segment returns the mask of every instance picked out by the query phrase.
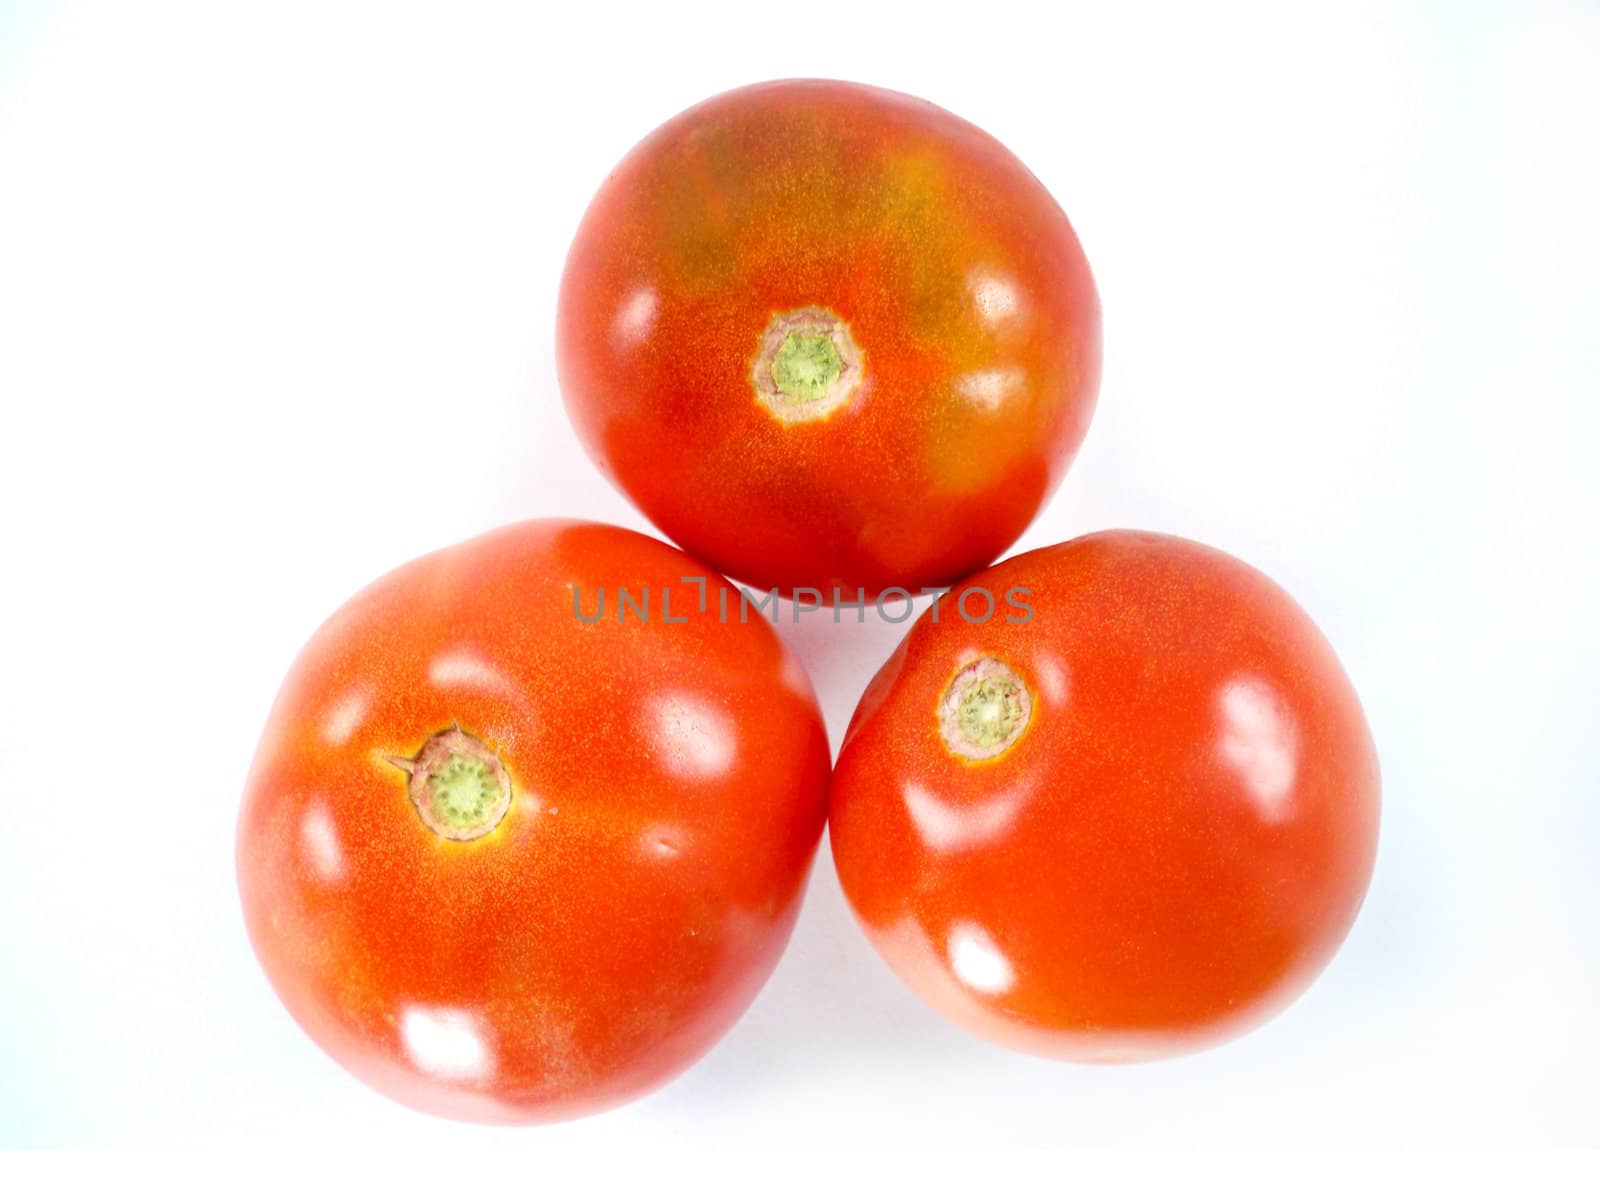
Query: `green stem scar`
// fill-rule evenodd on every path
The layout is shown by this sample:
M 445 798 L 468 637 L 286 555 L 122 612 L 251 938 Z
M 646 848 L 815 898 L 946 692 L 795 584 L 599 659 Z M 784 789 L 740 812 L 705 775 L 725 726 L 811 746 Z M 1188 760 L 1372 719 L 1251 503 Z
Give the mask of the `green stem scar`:
M 455 726 L 430 737 L 413 759 L 394 758 L 389 761 L 408 773 L 408 795 L 424 825 L 440 836 L 455 841 L 471 841 L 493 831 L 508 812 L 512 797 L 511 779 L 503 763 L 481 740 Z
M 1011 667 L 992 657 L 972 661 L 955 674 L 942 697 L 938 712 L 941 734 L 948 749 L 959 757 L 975 760 L 994 758 L 1005 752 L 1023 736 L 1029 725 L 1033 704 L 1033 697 L 1022 679 Z
M 838 378 L 843 368 L 843 363 L 831 338 L 822 333 L 807 333 L 796 331 L 788 334 L 778 349 L 771 368 L 772 378 L 779 391 L 799 401 L 814 401 L 824 396 Z
M 861 381 L 864 357 L 844 320 L 826 308 L 810 307 L 774 315 L 759 339 L 757 354 L 752 364 L 751 381 L 755 399 L 775 418 L 786 424 L 824 419 L 852 399 Z

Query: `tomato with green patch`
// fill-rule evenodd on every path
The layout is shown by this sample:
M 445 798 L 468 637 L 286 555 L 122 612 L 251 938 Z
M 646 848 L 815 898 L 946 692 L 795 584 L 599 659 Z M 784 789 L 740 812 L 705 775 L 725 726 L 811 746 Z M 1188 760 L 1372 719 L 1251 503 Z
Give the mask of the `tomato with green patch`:
M 761 587 L 816 588 L 830 601 L 951 582 L 990 562 L 1021 533 L 1060 480 L 1086 432 L 1099 380 L 1099 302 L 1084 255 L 1064 213 L 1037 179 L 993 137 L 931 104 L 892 92 L 837 82 L 789 81 L 753 86 L 711 99 L 660 127 L 626 157 L 594 197 L 569 253 L 558 306 L 558 363 L 564 397 L 580 437 L 600 466 L 668 536 L 719 570 Z
M 541 1121 L 580 1115 L 637 1097 L 685 1069 L 728 1029 L 768 976 L 790 934 L 823 821 L 830 753 L 807 675 L 761 617 L 720 619 L 717 588 L 730 586 L 685 554 L 646 536 L 603 525 L 543 520 L 509 527 L 418 559 L 382 578 L 339 609 L 298 656 L 274 705 L 247 782 L 237 841 L 237 869 L 250 940 L 284 1004 L 314 1040 L 360 1079 L 403 1102 L 434 1113 L 491 1122 Z
M 1025 1051 L 1080 1060 L 1118 1061 L 1186 1053 L 1250 1029 L 1292 1001 L 1329 961 L 1357 914 L 1373 867 L 1379 812 L 1379 766 L 1359 701 L 1327 641 L 1291 598 L 1261 573 L 1216 550 L 1170 536 L 1112 531 L 1020 555 L 973 576 L 961 586 L 1011 600 L 989 620 L 969 623 L 947 605 L 923 615 L 862 697 L 837 760 L 831 796 L 830 835 L 841 884 L 869 937 L 894 970 L 930 1004 L 973 1033 Z

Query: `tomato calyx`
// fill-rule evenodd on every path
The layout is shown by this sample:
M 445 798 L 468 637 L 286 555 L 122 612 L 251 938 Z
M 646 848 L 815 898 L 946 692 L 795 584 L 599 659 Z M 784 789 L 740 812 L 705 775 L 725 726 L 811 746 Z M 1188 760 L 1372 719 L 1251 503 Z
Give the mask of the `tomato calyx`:
M 832 339 L 823 334 L 795 331 L 788 334 L 777 350 L 771 369 L 773 378 L 778 390 L 798 401 L 807 402 L 819 399 L 826 394 L 841 373 L 843 365 Z
M 971 760 L 992 759 L 1006 752 L 1024 735 L 1031 721 L 1033 698 L 1021 675 L 995 657 L 983 657 L 968 663 L 955 674 L 942 697 L 938 710 L 940 733 L 948 750 L 956 756 Z
M 388 761 L 408 774 L 408 796 L 424 825 L 443 838 L 456 841 L 472 841 L 493 831 L 508 812 L 513 795 L 509 774 L 499 757 L 481 740 L 456 726 L 430 736 L 413 759 L 392 758 Z
M 824 307 L 808 307 L 774 315 L 760 338 L 758 352 L 752 366 L 752 385 L 756 401 L 783 424 L 822 420 L 847 403 L 857 391 L 863 374 L 863 354 L 844 319 Z

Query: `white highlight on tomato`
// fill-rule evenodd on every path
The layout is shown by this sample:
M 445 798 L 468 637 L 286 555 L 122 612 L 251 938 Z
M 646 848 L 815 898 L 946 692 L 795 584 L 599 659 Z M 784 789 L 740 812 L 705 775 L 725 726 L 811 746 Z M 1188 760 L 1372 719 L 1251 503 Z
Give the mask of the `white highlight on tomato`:
M 454 1081 L 473 1081 L 487 1078 L 493 1066 L 493 1057 L 473 1015 L 453 1008 L 413 1005 L 403 1011 L 400 1024 L 401 1036 L 408 1054 L 419 1069 L 435 1078 Z
M 347 864 L 337 830 L 325 805 L 319 801 L 312 801 L 306 809 L 300 823 L 300 836 L 311 863 L 320 879 L 329 883 L 338 882 L 345 875 Z
M 950 929 L 947 951 L 951 968 L 956 977 L 967 986 L 986 995 L 999 995 L 1009 990 L 1015 984 L 1015 970 L 984 929 L 972 922 L 955 922 Z
M 716 778 L 726 773 L 734 763 L 737 751 L 737 738 L 732 724 L 724 714 L 695 698 L 673 693 L 654 698 L 650 707 L 651 741 L 658 748 L 663 767 L 670 773 L 685 778 L 701 780 Z
M 924 844 L 932 849 L 942 851 L 963 849 L 993 841 L 1004 834 L 1016 819 L 1024 798 L 1023 789 L 1016 788 L 976 803 L 956 804 L 944 800 L 916 783 L 906 783 L 902 790 L 903 802 Z
M 1026 372 L 1015 366 L 982 369 L 966 372 L 956 378 L 954 384 L 957 393 L 974 408 L 984 412 L 996 412 L 1009 397 L 1023 388 L 1027 380 Z
M 365 688 L 354 688 L 346 693 L 330 707 L 322 723 L 321 730 L 323 738 L 329 745 L 340 746 L 348 742 L 363 722 L 370 708 L 371 698 Z
M 663 823 L 649 826 L 640 835 L 639 846 L 646 857 L 657 859 L 672 859 L 678 856 L 691 839 L 691 833 L 681 825 Z
M 1005 325 L 1014 319 L 1021 311 L 1021 302 L 1013 282 L 999 275 L 980 271 L 969 276 L 968 285 L 974 303 L 985 323 L 992 328 Z
M 515 697 L 521 694 L 517 683 L 470 648 L 442 651 L 429 665 L 429 680 L 437 687 L 463 687 L 507 697 Z
M 1041 695 L 1055 708 L 1064 709 L 1068 703 L 1070 691 L 1069 674 L 1066 665 L 1060 660 L 1043 652 L 1036 652 L 1027 664 L 1037 693 Z M 1031 599 L 1031 594 L 1020 598 L 1026 601 Z
M 1241 677 L 1222 687 L 1218 700 L 1222 727 L 1217 745 L 1220 758 L 1232 767 L 1266 819 L 1279 822 L 1289 816 L 1289 802 L 1297 773 L 1298 734 L 1287 708 L 1268 683 L 1257 678 Z
M 622 348 L 630 348 L 644 341 L 653 329 L 659 305 L 658 297 L 652 288 L 642 287 L 633 292 L 619 307 L 613 321 L 611 330 L 614 341 Z

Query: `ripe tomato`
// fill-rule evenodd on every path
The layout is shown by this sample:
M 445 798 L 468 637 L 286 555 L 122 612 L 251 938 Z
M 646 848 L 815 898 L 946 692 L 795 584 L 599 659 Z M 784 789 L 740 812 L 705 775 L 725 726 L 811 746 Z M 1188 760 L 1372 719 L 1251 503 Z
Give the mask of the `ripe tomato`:
M 657 129 L 609 175 L 583 220 L 567 260 L 558 313 L 558 365 L 567 406 L 581 438 L 600 466 L 667 535 L 723 572 L 764 587 L 842 589 L 846 602 L 886 589 L 948 583 L 990 562 L 1019 535 L 1057 484 L 1086 432 L 1099 380 L 1099 303 L 1086 261 L 1064 213 L 1034 176 L 994 138 L 939 108 L 900 94 L 838 82 L 787 81 L 744 88 L 706 101 Z
M 1181 1053 L 1247 1030 L 1296 997 L 1331 957 L 1358 911 L 1374 860 L 1379 801 L 1377 758 L 1357 699 L 1326 640 L 1286 593 L 1257 571 L 1220 552 L 1179 538 L 1111 531 L 1021 555 L 977 574 L 963 586 L 995 596 L 996 615 L 976 625 L 951 608 L 923 615 L 859 703 L 836 766 L 829 828 L 841 883 L 871 939 L 896 972 L 929 1003 L 972 1032 L 1027 1051 L 1082 1060 L 1125 1060 Z M 980 596 L 965 605 L 974 616 L 986 610 Z
M 543 520 L 509 527 L 408 563 L 355 596 L 319 630 L 294 664 L 273 709 L 248 781 L 238 836 L 238 873 L 249 933 L 269 977 L 293 1016 L 324 1049 L 362 1080 L 405 1103 L 444 1115 L 503 1123 L 559 1119 L 623 1102 L 663 1083 L 711 1047 L 752 999 L 787 942 L 824 817 L 829 748 L 808 679 L 762 619 L 719 621 L 713 575 L 703 611 L 697 562 L 649 537 L 603 525 Z

